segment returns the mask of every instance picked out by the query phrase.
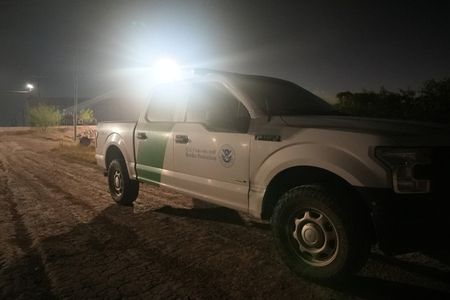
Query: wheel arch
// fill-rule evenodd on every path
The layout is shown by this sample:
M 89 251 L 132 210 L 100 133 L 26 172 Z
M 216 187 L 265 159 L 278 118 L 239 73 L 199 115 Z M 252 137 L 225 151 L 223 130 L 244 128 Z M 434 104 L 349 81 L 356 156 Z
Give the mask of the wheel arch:
M 104 160 L 106 169 L 108 169 L 109 165 L 114 158 L 124 159 L 127 169 L 128 173 L 131 179 L 136 179 L 136 175 L 134 159 L 132 161 L 129 161 L 128 158 L 132 157 L 134 158 L 134 153 L 129 153 L 127 144 L 126 144 L 124 139 L 118 133 L 112 133 L 107 139 L 105 145 Z
M 283 170 L 278 173 L 272 178 L 265 191 L 262 202 L 261 209 L 261 219 L 269 221 L 273 213 L 274 209 L 282 195 L 289 190 L 297 186 L 304 185 L 321 185 L 335 193 L 344 193 L 349 196 L 349 201 L 353 201 L 352 205 L 356 205 L 361 212 L 365 217 L 371 238 L 374 243 L 376 239 L 374 227 L 368 206 L 354 187 L 347 181 L 340 176 L 328 170 L 319 167 L 311 166 L 294 166 Z
M 113 144 L 107 148 L 105 155 L 105 163 L 107 167 L 108 167 L 113 160 L 117 158 L 125 160 L 123 155 L 120 149 L 117 145 Z

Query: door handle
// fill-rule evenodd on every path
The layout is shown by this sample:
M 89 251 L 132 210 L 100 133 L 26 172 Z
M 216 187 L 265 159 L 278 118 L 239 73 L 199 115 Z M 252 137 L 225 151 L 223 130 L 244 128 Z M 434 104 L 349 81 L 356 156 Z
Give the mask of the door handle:
M 175 140 L 176 143 L 183 144 L 187 144 L 189 141 L 189 137 L 186 135 L 176 135 Z
M 137 139 L 147 139 L 147 136 L 145 132 L 137 132 L 137 136 L 136 134 Z

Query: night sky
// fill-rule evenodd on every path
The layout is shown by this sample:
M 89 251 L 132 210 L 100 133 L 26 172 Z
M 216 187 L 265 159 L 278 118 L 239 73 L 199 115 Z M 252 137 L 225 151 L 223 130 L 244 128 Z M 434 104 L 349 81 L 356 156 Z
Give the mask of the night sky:
M 149 66 L 160 57 L 171 57 L 186 67 L 203 67 L 279 77 L 295 82 L 326 99 L 332 101 L 336 93 L 344 90 L 357 91 L 364 89 L 378 90 L 381 86 L 394 90 L 418 87 L 426 79 L 450 77 L 450 2 L 423 1 L 419 4 L 407 1 L 390 1 L 385 3 L 378 1 L 344 1 L 296 1 L 291 4 L 287 1 L 100 1 L 93 0 L 79 1 L 0 0 L 0 124 L 8 125 L 13 114 L 20 110 L 20 104 L 27 95 L 14 92 L 23 89 L 27 81 L 36 82 L 39 76 L 41 97 L 70 97 L 73 93 L 74 56 L 79 69 L 80 97 L 93 97 L 137 80 L 140 70 Z

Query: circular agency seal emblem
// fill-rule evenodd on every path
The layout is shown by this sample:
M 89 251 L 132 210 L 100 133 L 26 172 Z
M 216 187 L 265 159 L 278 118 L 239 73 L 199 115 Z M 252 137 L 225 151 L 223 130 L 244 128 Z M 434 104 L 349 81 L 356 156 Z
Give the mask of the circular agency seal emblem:
M 230 145 L 226 144 L 224 145 L 222 145 L 218 153 L 218 158 L 220 162 L 223 166 L 228 168 L 233 166 L 235 159 L 235 152 L 233 148 Z

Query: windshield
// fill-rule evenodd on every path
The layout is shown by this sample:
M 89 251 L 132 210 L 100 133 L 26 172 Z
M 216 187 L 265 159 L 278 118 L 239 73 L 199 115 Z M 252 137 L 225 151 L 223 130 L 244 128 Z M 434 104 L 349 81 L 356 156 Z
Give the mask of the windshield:
M 243 77 L 234 79 L 235 84 L 251 98 L 262 111 L 269 115 L 319 115 L 340 114 L 330 104 L 308 91 L 293 83 L 278 79 L 262 77 Z

